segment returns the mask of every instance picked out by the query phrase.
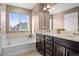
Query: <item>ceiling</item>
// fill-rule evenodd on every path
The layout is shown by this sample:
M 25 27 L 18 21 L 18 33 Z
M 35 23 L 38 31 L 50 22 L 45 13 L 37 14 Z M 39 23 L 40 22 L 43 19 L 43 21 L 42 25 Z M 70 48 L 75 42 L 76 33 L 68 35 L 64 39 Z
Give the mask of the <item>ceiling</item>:
M 54 5 L 55 9 L 53 11 L 53 9 L 50 11 L 48 12 L 51 14 L 56 14 L 69 9 L 79 6 L 79 3 L 58 3 Z M 28 9 L 32 9 L 37 3 L 8 3 L 8 5 L 17 6 L 15 7 L 20 7 Z M 52 5 L 52 7 L 53 7 L 53 6 Z
M 79 3 L 58 3 L 54 6 L 55 8 L 55 9 L 50 11 L 49 10 L 50 14 L 54 14 L 59 13 L 66 10 L 79 6 Z
M 8 3 L 8 5 L 19 7 L 26 8 L 27 9 L 31 9 L 38 3 Z

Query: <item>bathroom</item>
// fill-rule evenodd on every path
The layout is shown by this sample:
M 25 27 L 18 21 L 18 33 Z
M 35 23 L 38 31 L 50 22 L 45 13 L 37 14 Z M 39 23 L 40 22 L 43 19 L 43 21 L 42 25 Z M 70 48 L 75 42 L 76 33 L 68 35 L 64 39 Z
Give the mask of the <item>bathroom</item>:
M 48 42 L 46 41 L 45 40 L 46 37 L 50 38 L 51 36 L 52 40 L 54 40 L 58 38 L 62 38 L 63 39 L 58 39 L 62 42 L 61 40 L 64 39 L 70 40 L 67 42 L 74 41 L 72 42 L 77 42 L 79 45 L 79 40 L 78 42 L 79 36 L 79 19 L 78 21 L 79 15 L 79 3 L 21 3 L 23 4 L 17 3 L 0 3 L 0 35 L 1 40 L 0 42 L 1 48 L 0 52 L 1 56 L 47 56 L 47 55 L 52 56 L 58 56 L 55 54 L 56 55 L 49 53 L 47 53 L 47 49 L 45 52 L 46 47 L 45 49 L 45 42 Z M 43 45 L 42 46 L 44 47 L 38 47 L 42 44 L 40 43 L 38 43 L 40 39 L 44 39 Z M 68 48 L 76 50 L 76 49 L 70 46 L 68 46 L 69 44 L 68 45 L 66 44 L 67 45 L 65 49 L 65 50 L 69 51 Z M 58 57 L 59 55 L 63 56 L 67 56 L 67 52 L 62 52 L 65 54 L 59 54 Z M 40 52 L 41 50 L 40 51 L 38 50 L 42 48 L 44 48 L 44 51 Z M 79 55 L 79 53 L 72 53 L 72 55 Z M 52 52 L 54 51 L 53 49 Z M 40 42 L 42 42 L 41 40 Z M 46 52 L 46 55 L 45 54 Z

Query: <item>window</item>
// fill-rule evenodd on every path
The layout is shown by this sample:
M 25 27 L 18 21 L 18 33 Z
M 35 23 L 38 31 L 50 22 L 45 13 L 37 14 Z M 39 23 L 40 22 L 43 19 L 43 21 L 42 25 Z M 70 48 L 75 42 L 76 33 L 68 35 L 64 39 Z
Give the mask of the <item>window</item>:
M 29 31 L 29 22 L 30 18 L 29 20 L 29 15 L 20 14 L 16 13 L 9 13 L 9 31 Z

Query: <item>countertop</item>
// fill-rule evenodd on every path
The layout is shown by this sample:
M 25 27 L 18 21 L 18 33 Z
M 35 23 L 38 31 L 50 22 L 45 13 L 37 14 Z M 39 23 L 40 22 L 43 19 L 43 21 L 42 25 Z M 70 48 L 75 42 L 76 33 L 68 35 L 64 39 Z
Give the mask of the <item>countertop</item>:
M 79 42 L 79 35 L 67 34 L 62 34 L 50 32 L 36 32 L 38 33 L 51 36 L 61 38 L 68 40 Z

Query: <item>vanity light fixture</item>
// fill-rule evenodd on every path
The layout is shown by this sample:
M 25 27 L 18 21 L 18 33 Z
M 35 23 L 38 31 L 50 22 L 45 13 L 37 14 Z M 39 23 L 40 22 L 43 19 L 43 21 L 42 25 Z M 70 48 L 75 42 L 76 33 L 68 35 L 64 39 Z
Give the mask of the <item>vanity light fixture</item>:
M 46 11 L 47 11 L 47 12 L 55 9 L 54 5 L 52 8 L 51 5 L 52 4 L 43 4 L 43 9 L 41 10 Z

